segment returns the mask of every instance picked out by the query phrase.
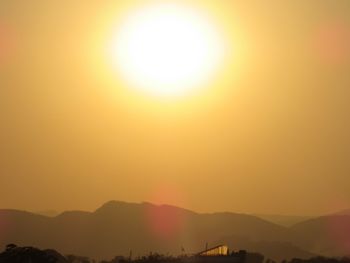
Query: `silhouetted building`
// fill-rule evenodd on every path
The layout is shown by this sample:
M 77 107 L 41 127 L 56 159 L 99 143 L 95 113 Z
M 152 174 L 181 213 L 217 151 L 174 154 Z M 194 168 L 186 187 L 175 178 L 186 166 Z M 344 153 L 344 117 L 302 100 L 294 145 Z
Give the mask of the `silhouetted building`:
M 224 245 L 219 245 L 214 247 L 207 249 L 201 252 L 197 253 L 195 257 L 188 259 L 189 263 L 193 263 L 190 261 L 195 261 L 195 263 L 262 263 L 264 260 L 264 256 L 260 254 L 256 253 L 250 253 L 244 250 L 242 250 L 235 252 L 229 252 L 228 246 Z
M 199 253 L 197 254 L 200 256 L 227 256 L 228 254 L 228 247 L 225 245 L 218 245 L 218 246 L 211 248 L 210 248 Z

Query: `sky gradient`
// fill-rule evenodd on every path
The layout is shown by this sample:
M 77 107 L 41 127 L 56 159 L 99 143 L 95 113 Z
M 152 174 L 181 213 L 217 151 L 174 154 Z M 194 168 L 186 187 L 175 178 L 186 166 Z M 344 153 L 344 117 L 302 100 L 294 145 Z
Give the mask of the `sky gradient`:
M 110 65 L 106 46 L 124 13 L 140 5 L 158 1 L 92 1 L 0 0 L 0 207 L 37 211 L 47 209 L 63 210 L 72 209 L 93 210 L 108 200 L 143 201 L 174 204 L 198 211 L 230 211 L 252 213 L 318 215 L 350 207 L 350 73 L 350 1 L 343 0 L 233 1 L 180 1 L 208 13 L 226 36 L 232 49 L 217 79 L 202 91 L 188 97 L 166 100 L 143 95 L 129 89 Z

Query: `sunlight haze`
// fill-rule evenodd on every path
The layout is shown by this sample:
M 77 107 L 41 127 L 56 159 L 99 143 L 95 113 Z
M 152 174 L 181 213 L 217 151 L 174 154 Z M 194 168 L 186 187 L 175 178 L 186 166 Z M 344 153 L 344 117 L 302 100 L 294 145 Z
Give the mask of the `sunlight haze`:
M 215 0 L 189 0 L 169 1 L 147 0 L 90 1 L 0 0 L 0 207 L 33 211 L 78 209 L 92 211 L 108 200 L 140 202 L 168 203 L 201 212 L 226 211 L 261 214 L 310 216 L 333 212 L 350 207 L 350 103 L 350 0 L 298 0 L 276 1 L 241 0 L 237 1 Z
M 223 61 L 224 51 L 224 45 L 214 24 L 198 12 L 184 5 L 169 4 L 156 4 L 144 7 L 139 10 L 133 10 L 121 24 L 112 43 L 112 59 L 127 81 L 134 84 L 137 88 L 148 91 L 155 96 L 171 96 L 184 95 L 189 90 L 204 84 L 209 81 L 219 63 Z

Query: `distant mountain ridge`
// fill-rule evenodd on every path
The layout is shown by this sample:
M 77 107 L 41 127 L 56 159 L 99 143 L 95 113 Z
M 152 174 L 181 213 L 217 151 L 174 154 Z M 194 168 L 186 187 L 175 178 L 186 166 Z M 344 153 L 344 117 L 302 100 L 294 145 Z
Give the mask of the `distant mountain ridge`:
M 350 215 L 350 209 L 344 209 L 346 210 L 342 210 L 335 213 L 332 215 Z
M 289 230 L 289 237 L 292 242 L 297 245 L 315 253 L 331 257 L 350 256 L 350 215 L 334 214 L 333 215 L 323 216 L 316 218 L 310 219 L 292 226 Z
M 66 211 L 54 217 L 50 217 L 17 210 L 0 210 L 0 246 L 4 246 L 9 243 L 14 243 L 20 246 L 33 246 L 43 248 L 53 248 L 65 254 L 73 254 L 98 258 L 110 258 L 117 255 L 129 255 L 130 251 L 136 256 L 148 254 L 152 251 L 166 254 L 168 253 L 176 255 L 182 253 L 184 247 L 185 253 L 194 253 L 202 250 L 206 242 L 212 245 L 225 242 L 234 250 L 245 249 L 249 251 L 263 253 L 266 257 L 277 260 L 288 259 L 295 257 L 307 258 L 317 254 L 330 254 L 343 255 L 344 251 L 339 250 L 336 244 L 316 237 L 327 238 L 322 227 L 314 229 L 314 221 L 309 220 L 289 228 L 281 226 L 251 215 L 232 213 L 218 213 L 204 214 L 168 205 L 156 205 L 149 203 L 129 203 L 117 201 L 109 201 L 93 212 L 77 211 Z M 321 244 L 327 243 L 327 249 L 316 249 L 318 241 Z
M 308 216 L 301 216 L 283 215 L 263 214 L 253 214 L 253 215 L 265 220 L 282 226 L 289 227 L 290 227 L 296 224 L 307 220 L 312 218 L 314 217 Z

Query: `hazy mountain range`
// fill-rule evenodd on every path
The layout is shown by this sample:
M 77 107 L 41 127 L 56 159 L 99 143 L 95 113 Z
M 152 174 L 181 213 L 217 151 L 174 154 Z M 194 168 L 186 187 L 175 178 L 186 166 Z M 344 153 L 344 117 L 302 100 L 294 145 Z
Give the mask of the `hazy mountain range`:
M 260 218 L 273 223 L 283 226 L 289 227 L 301 222 L 305 221 L 312 218 L 314 217 L 308 216 L 303 216 L 285 215 L 281 215 L 275 214 L 277 215 L 267 214 L 252 214 Z
M 147 254 L 152 251 L 167 254 L 193 253 L 203 250 L 207 242 L 210 247 L 224 242 L 233 250 L 245 249 L 249 251 L 263 253 L 266 257 L 276 260 L 289 259 L 294 257 L 308 258 L 314 255 L 337 256 L 350 255 L 350 213 L 342 213 L 305 220 L 290 227 L 278 225 L 253 215 L 230 213 L 196 213 L 192 211 L 168 205 L 159 206 L 148 203 L 141 204 L 110 201 L 93 212 L 75 211 L 64 212 L 56 216 L 52 217 L 16 210 L 0 210 L 0 246 L 4 247 L 8 242 L 23 246 L 28 245 L 44 248 L 53 248 L 64 254 L 74 254 L 88 256 L 92 258 L 110 258 L 116 255 L 130 255 L 134 257 Z

